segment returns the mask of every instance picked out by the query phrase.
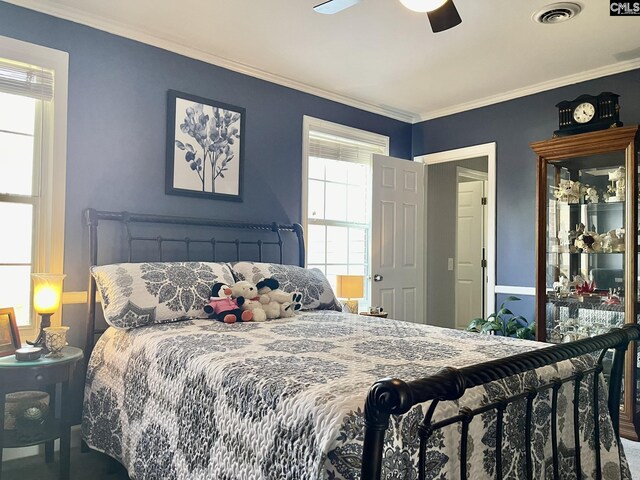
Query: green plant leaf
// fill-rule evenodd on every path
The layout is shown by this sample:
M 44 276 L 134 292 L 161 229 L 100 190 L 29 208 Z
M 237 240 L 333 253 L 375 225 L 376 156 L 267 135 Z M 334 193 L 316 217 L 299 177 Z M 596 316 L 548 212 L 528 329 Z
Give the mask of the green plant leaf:
M 508 302 L 522 300 L 518 297 L 514 296 L 508 296 L 500 306 L 497 312 L 488 315 L 486 319 L 478 318 L 472 320 L 467 328 L 467 331 L 486 333 L 493 332 L 498 335 L 510 336 L 514 337 L 530 339 L 535 339 L 535 325 L 531 322 L 521 315 L 516 316 L 506 305 Z
M 514 296 L 509 296 L 504 300 L 503 305 L 506 303 L 513 301 L 518 301 L 522 300 L 518 297 Z
M 495 330 L 495 325 L 491 322 L 486 322 L 482 327 L 480 331 L 483 333 L 487 333 Z
M 476 329 L 480 327 L 486 323 L 486 320 L 481 318 L 477 318 L 473 320 L 472 320 L 467 328 L 468 329 Z

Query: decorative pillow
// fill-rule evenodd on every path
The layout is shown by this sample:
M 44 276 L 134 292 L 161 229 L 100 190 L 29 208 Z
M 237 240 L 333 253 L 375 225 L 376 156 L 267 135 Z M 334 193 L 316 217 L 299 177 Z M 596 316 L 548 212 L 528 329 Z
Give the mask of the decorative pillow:
M 274 277 L 279 281 L 281 289 L 289 293 L 296 291 L 302 293 L 302 309 L 309 310 L 316 309 L 341 311 L 342 307 L 324 274 L 317 268 L 308 269 L 293 265 L 283 265 L 271 263 L 247 262 L 237 262 L 231 265 L 233 272 L 237 280 L 245 280 L 256 283 L 264 278 Z
M 105 318 L 108 324 L 119 329 L 128 329 L 152 324 L 165 323 L 197 317 L 206 317 L 203 308 L 208 302 L 213 284 L 219 281 L 226 283 L 234 283 L 234 277 L 228 265 L 223 263 L 187 262 L 160 262 L 156 263 L 125 263 L 91 267 L 91 273 L 96 281 L 97 287 L 102 297 L 102 305 Z

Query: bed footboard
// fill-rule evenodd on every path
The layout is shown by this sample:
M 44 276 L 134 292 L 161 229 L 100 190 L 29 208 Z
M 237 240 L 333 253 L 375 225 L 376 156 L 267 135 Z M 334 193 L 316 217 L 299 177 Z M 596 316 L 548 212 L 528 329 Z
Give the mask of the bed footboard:
M 620 396 L 625 354 L 629 343 L 640 339 L 640 325 L 626 325 L 606 334 L 573 342 L 549 347 L 493 361 L 458 369 L 446 368 L 429 377 L 409 382 L 389 378 L 378 381 L 370 388 L 365 405 L 365 429 L 361 473 L 361 480 L 380 480 L 382 472 L 383 450 L 385 433 L 389 426 L 390 415 L 404 415 L 416 404 L 432 401 L 418 429 L 419 450 L 417 479 L 425 479 L 426 443 L 436 430 L 455 424 L 460 424 L 460 478 L 467 479 L 468 427 L 473 418 L 494 410 L 496 417 L 495 440 L 495 455 L 496 465 L 501 466 L 504 425 L 504 413 L 511 403 L 519 401 L 526 403 L 525 422 L 525 470 L 527 479 L 532 479 L 534 475 L 533 463 L 531 456 L 531 421 L 534 399 L 543 392 L 551 397 L 550 425 L 552 452 L 553 479 L 560 479 L 558 428 L 558 392 L 563 385 L 572 382 L 574 391 L 573 416 L 575 451 L 574 465 L 576 478 L 583 478 L 580 460 L 581 439 L 579 434 L 580 396 L 579 391 L 581 383 L 589 374 L 593 380 L 592 395 L 594 423 L 596 477 L 600 471 L 599 392 L 604 390 L 600 386 L 603 359 L 609 348 L 614 350 L 611 371 L 608 384 L 608 408 L 616 438 L 618 431 Z M 444 420 L 434 421 L 434 414 L 439 402 L 460 399 L 468 389 L 567 360 L 599 352 L 599 358 L 593 367 L 534 387 L 528 388 L 519 393 L 492 401 L 473 409 L 462 407 L 458 414 Z M 502 468 L 496 468 L 496 479 L 502 479 Z

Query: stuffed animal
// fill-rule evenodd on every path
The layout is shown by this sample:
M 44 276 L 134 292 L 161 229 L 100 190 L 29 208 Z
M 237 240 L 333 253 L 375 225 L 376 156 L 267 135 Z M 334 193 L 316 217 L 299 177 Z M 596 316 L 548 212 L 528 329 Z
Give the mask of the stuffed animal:
M 287 293 L 279 288 L 279 283 L 276 278 L 264 278 L 256 284 L 263 304 L 268 304 L 271 310 L 275 303 L 277 310 L 277 316 L 268 318 L 287 318 L 295 315 L 295 312 L 301 309 L 301 303 L 302 295 L 298 292 Z
M 296 292 L 288 293 L 279 288 L 280 284 L 276 278 L 270 277 L 272 278 L 266 278 L 257 283 L 258 292 L 261 294 L 267 294 L 271 300 L 280 303 L 290 302 L 293 303 L 299 303 L 302 299 L 302 293 Z
M 251 311 L 253 315 L 253 320 L 258 321 L 263 321 L 267 319 L 267 315 L 262 303 L 260 301 L 260 296 L 255 285 L 247 281 L 239 281 L 230 287 L 232 296 L 236 298 L 243 297 L 244 299 L 241 309 L 245 311 Z
M 232 299 L 232 289 L 226 284 L 218 282 L 212 288 L 210 300 L 209 304 L 205 305 L 204 310 L 210 318 L 214 318 L 225 323 L 234 323 L 237 321 L 250 321 L 253 317 L 253 313 L 249 310 L 243 311 L 240 307 L 245 303 L 245 299 L 241 296 Z

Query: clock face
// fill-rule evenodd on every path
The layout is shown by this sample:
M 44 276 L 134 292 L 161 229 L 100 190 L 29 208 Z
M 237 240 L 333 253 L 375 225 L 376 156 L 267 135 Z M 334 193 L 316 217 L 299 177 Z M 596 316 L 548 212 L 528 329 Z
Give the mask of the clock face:
M 573 115 L 574 120 L 578 123 L 583 124 L 588 122 L 594 118 L 595 114 L 595 108 L 593 104 L 587 102 L 583 102 L 577 106 L 574 110 Z

